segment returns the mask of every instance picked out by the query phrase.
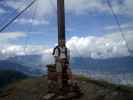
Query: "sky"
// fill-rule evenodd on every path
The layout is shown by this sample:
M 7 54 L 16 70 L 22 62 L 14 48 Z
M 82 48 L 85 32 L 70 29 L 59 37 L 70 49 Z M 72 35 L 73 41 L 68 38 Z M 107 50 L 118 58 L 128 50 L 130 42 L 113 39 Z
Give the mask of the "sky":
M 133 7 L 133 0 L 110 0 L 113 10 L 118 18 L 119 23 L 120 23 L 123 35 L 120 30 L 112 13 L 107 3 L 108 0 L 65 0 L 65 7 L 66 31 L 67 45 L 71 52 L 71 56 L 76 56 L 89 57 L 97 59 L 128 56 L 132 55 L 133 45 L 132 46 L 133 38 L 133 11 L 132 13 Z M 38 1 L 18 18 L 8 27 L 4 31 L 0 33 L 0 58 L 6 55 L 7 56 L 29 54 L 43 53 L 47 53 L 51 52 L 53 47 L 57 44 L 57 16 L 56 12 L 57 12 L 56 0 L 36 0 Z M 32 0 L 0 0 L 0 28 L 7 23 L 16 15 L 24 9 Z

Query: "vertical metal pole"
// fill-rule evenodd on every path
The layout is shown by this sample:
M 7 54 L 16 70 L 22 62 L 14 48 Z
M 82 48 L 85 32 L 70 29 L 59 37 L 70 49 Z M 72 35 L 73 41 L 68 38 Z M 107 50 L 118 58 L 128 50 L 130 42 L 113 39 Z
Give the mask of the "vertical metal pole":
M 57 6 L 58 20 L 58 45 L 59 43 L 60 40 L 64 40 L 65 42 L 65 13 L 64 0 L 57 0 Z M 62 88 L 65 92 L 67 90 L 65 90 L 67 87 L 68 83 L 67 76 L 68 78 L 67 73 L 67 69 L 65 67 L 66 65 L 61 66 L 63 67 L 62 70 Z
M 57 0 L 57 8 L 58 22 L 58 44 L 61 39 L 65 40 L 65 13 L 64 0 Z

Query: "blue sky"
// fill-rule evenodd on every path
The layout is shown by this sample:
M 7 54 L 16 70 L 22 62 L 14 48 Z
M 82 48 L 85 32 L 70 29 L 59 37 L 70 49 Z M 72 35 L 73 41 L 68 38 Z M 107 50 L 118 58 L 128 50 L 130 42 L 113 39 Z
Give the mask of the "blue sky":
M 65 1 L 66 23 L 66 33 L 67 39 L 68 41 L 72 39 L 73 37 L 84 38 L 91 36 L 96 37 L 105 37 L 105 35 L 116 34 L 114 33 L 119 33 L 119 30 L 115 20 L 113 16 L 112 15 L 111 10 L 108 6 L 107 4 L 107 0 L 67 0 Z M 8 38 L 1 39 L 2 41 L 5 39 L 7 44 L 22 45 L 46 45 L 50 47 L 53 47 L 57 42 L 57 20 L 56 11 L 57 9 L 56 4 L 56 0 L 38 0 L 30 9 L 24 13 L 13 23 L 5 30 L 0 34 L 10 33 L 23 33 L 24 35 L 16 37 L 16 34 L 15 35 L 14 37 Z M 125 33 L 132 32 L 133 24 L 133 15 L 132 11 L 133 9 L 132 4 L 133 6 L 133 1 L 131 0 L 110 0 L 112 6 L 115 13 L 118 17 L 122 29 Z M 5 24 L 24 8 L 33 0 L 1 0 L 0 3 L 0 27 Z M 130 42 L 132 41 L 127 41 Z

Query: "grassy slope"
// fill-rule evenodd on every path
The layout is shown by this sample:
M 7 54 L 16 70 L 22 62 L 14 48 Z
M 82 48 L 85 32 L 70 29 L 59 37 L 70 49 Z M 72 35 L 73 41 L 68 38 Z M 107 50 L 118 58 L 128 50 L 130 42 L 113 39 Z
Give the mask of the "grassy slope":
M 0 89 L 9 84 L 16 81 L 27 78 L 27 76 L 20 72 L 15 71 L 11 70 L 0 70 Z
M 120 85 L 107 82 L 108 81 L 100 80 L 96 80 L 82 76 L 81 75 L 77 77 L 77 80 L 86 81 L 86 82 L 94 84 L 105 88 L 109 88 L 117 91 L 121 91 L 129 93 L 132 93 L 133 91 L 133 86 Z

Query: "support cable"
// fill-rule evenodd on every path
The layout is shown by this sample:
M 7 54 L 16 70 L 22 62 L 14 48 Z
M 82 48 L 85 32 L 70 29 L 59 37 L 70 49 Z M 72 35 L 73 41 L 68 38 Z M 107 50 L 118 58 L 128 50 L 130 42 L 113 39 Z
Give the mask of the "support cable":
M 12 15 L 18 13 L 16 12 L 20 11 L 20 7 L 17 8 L 10 13 L 5 17 L 9 18 L 7 19 L 6 20 L 10 20 L 10 17 L 12 17 Z M 1 1 L 0 0 L 0 4 L 2 2 L 3 3 L 3 6 L 8 6 L 8 2 L 7 4 L 8 1 L 6 0 L 5 0 Z M 26 1 L 27 0 L 23 0 L 23 2 L 21 6 L 23 6 Z M 4 21 L 5 23 L 5 18 L 1 20 L 1 23 L 4 23 Z M 15 3 L 15 5 L 16 5 L 16 4 Z
M 11 24 L 21 15 L 34 4 L 37 0 L 33 0 L 30 4 L 19 13 L 6 24 L 0 29 L 0 32 L 4 31 L 7 27 Z
M 121 27 L 120 21 L 119 20 L 117 16 L 114 11 L 112 6 L 110 0 L 106 0 L 107 2 L 107 4 L 110 9 L 115 20 L 117 25 L 118 25 L 119 30 L 121 34 L 121 35 L 123 38 L 126 44 L 125 44 L 127 48 L 130 55 L 131 55 L 131 51 L 128 44 L 124 33 Z

